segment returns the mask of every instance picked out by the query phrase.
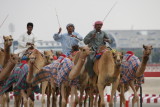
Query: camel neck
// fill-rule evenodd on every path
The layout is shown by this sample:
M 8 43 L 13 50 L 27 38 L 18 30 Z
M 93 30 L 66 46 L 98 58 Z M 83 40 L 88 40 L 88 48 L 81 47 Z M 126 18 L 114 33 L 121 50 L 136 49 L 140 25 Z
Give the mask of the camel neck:
M 120 73 L 120 66 L 116 65 L 115 64 L 114 76 L 117 77 Z
M 9 47 L 5 47 L 4 52 L 4 63 L 3 67 L 5 67 L 7 63 L 10 58 L 10 47 L 8 46 Z
M 8 62 L 2 71 L 0 77 L 0 81 L 6 79 L 10 74 L 10 73 L 13 69 L 15 65 L 15 63 L 14 63 L 9 60 Z
M 149 56 L 143 56 L 142 60 L 142 64 L 145 64 L 146 65 L 149 59 Z

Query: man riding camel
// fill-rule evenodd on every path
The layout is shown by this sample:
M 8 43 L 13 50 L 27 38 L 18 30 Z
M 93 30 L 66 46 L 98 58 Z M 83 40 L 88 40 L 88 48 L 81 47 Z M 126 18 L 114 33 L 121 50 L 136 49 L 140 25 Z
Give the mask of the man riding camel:
M 18 49 L 13 52 L 16 53 L 20 53 L 20 56 L 23 56 L 27 49 L 34 49 L 35 45 L 35 44 L 37 40 L 36 36 L 32 33 L 33 27 L 33 23 L 29 22 L 27 25 L 27 32 L 20 36 L 18 40 Z
M 101 29 L 103 25 L 103 22 L 101 21 L 96 21 L 94 24 L 94 30 L 90 31 L 86 36 L 84 39 L 84 43 L 90 47 L 91 47 L 92 51 L 95 51 L 89 55 L 88 58 L 86 65 L 86 69 L 89 73 L 90 77 L 94 76 L 93 66 L 96 52 L 100 46 L 104 45 L 107 43 L 105 42 L 112 43 L 112 42 L 109 38 L 107 34 L 103 31 Z
M 75 29 L 75 28 L 74 24 L 71 23 L 67 24 L 66 29 L 67 29 L 67 33 L 61 34 L 60 34 L 62 30 L 60 27 L 58 33 L 54 34 L 53 39 L 54 37 L 54 40 L 61 43 L 62 47 L 62 52 L 67 56 L 69 56 L 70 55 L 72 50 L 72 46 L 78 45 L 79 41 L 82 41 L 82 36 L 78 34 L 78 33 L 74 31 Z

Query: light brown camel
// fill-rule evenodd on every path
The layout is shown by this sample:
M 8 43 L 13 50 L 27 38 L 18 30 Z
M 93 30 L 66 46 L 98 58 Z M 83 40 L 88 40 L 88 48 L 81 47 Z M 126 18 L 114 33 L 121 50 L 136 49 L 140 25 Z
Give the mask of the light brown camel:
M 105 107 L 104 96 L 104 90 L 105 86 L 109 83 L 112 83 L 111 98 L 110 102 L 109 103 L 109 107 L 113 107 L 113 96 L 115 93 L 119 83 L 120 75 L 120 66 L 122 61 L 123 55 L 121 52 L 114 52 L 107 50 L 105 51 L 104 51 L 100 59 L 95 61 L 94 66 L 94 71 L 98 76 L 97 85 L 99 92 L 101 101 L 100 103 L 100 107 Z
M 136 74 L 135 75 L 136 78 L 134 79 L 130 81 L 128 81 L 129 86 L 131 87 L 134 93 L 134 96 L 132 100 L 132 107 L 134 107 L 134 105 L 137 101 L 138 102 L 137 105 L 139 107 L 139 98 L 137 92 L 139 88 L 139 85 L 138 87 L 134 85 L 136 84 L 134 84 L 135 79 L 142 76 L 143 75 L 146 68 L 147 63 L 149 59 L 149 57 L 153 48 L 151 48 L 153 47 L 149 45 L 147 46 L 143 45 L 144 50 L 143 53 L 142 61 L 140 65 L 136 68 L 137 70 Z M 123 101 L 124 106 L 126 102 L 125 100 L 124 93 L 125 92 L 124 88 L 124 84 L 121 84 L 121 90 L 120 88 L 121 94 L 121 102 L 122 100 L 121 104 Z M 122 105 L 123 104 L 119 105 L 122 106 Z
M 26 78 L 26 82 L 29 84 L 32 84 L 34 78 L 34 74 L 35 76 L 39 71 L 45 64 L 45 61 L 43 56 L 39 51 L 35 49 L 34 51 L 29 54 L 29 59 L 28 63 L 29 67 L 29 71 Z M 24 107 L 28 107 L 28 100 L 29 100 L 29 105 L 32 107 L 34 106 L 34 102 L 33 101 L 27 98 L 29 98 L 30 93 L 31 95 L 32 90 L 30 87 L 27 91 L 27 95 L 25 92 L 25 90 L 21 90 L 21 96 L 23 97 Z
M 4 42 L 4 57 L 2 58 L 3 62 L 2 65 L 3 63 L 2 67 L 4 68 L 5 67 L 7 63 L 10 58 L 10 48 L 12 44 L 13 40 L 11 35 L 9 36 L 3 36 Z M 7 99 L 6 97 L 7 101 L 7 107 L 9 107 L 9 95 L 6 95 Z M 8 77 L 10 73 L 6 73 L 8 74 L 6 76 L 5 74 L 3 78 L 7 78 Z M 2 56 L 1 55 L 1 57 L 2 57 Z M 4 59 L 3 60 L 3 58 L 4 58 Z M 11 72 L 11 71 L 10 70 L 10 72 Z
M 45 103 L 45 93 L 47 93 L 47 106 L 49 107 L 50 105 L 50 98 L 51 92 L 49 90 L 51 89 L 45 90 L 48 88 L 46 87 L 51 88 L 51 86 L 49 85 L 51 85 L 48 81 L 44 81 L 43 83 L 42 81 L 42 88 L 41 86 L 42 90 L 42 98 L 41 99 L 42 107 L 44 107 Z M 51 63 L 52 63 L 53 59 L 53 51 L 51 50 L 47 51 L 44 51 L 44 55 L 45 65 L 47 65 Z
M 87 72 L 85 70 L 84 72 L 85 69 L 84 68 L 85 62 L 86 64 L 87 58 L 86 61 L 85 61 L 81 70 L 81 72 L 79 76 L 79 88 L 80 94 L 79 103 L 79 107 L 82 107 L 83 101 L 83 96 L 84 92 L 87 88 L 88 86 L 89 76 Z M 76 65 L 78 61 L 78 60 L 80 57 L 80 51 L 75 52 L 77 51 L 73 52 L 72 56 L 72 60 L 74 63 L 74 65 Z M 84 102 L 84 107 L 86 107 L 86 102 Z
M 5 67 L 4 67 L 0 73 L 0 81 L 6 82 L 3 80 L 6 80 L 6 75 L 9 75 L 12 70 L 15 66 L 16 64 L 20 62 L 20 59 L 18 54 L 11 54 L 10 58 L 7 63 Z M 8 97 L 8 93 L 4 94 L 2 96 L 2 107 L 5 107 L 6 104 L 7 106 L 8 107 L 9 104 L 7 103 Z M 2 87 L 1 85 L 0 87 Z
M 76 65 L 73 66 L 72 69 L 69 74 L 69 79 L 74 80 L 72 79 L 76 78 L 77 73 L 76 75 L 75 72 L 80 72 L 82 68 L 83 70 L 84 68 L 82 67 L 84 63 L 86 58 L 90 53 L 90 47 L 89 49 L 86 45 L 85 47 L 80 47 L 80 53 L 79 58 Z M 62 102 L 62 107 L 66 107 L 69 91 L 67 93 L 67 91 L 69 84 L 68 82 L 63 82 L 61 85 Z M 71 107 L 76 107 L 76 106 L 78 102 L 78 98 L 77 87 L 75 86 L 70 86 L 71 88 Z

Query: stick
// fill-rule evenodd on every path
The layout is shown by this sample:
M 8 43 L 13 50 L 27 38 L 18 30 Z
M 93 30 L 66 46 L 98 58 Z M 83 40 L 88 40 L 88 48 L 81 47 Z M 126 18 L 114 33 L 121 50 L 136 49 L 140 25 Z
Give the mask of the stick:
M 55 7 L 55 9 L 56 15 L 59 27 L 60 29 L 60 24 L 58 16 L 56 9 Z
M 104 18 L 103 21 L 104 22 L 107 17 L 110 13 L 117 3 L 119 1 L 116 1 L 112 7 Z
M 0 26 L 0 29 L 8 17 L 9 16 L 8 14 Z

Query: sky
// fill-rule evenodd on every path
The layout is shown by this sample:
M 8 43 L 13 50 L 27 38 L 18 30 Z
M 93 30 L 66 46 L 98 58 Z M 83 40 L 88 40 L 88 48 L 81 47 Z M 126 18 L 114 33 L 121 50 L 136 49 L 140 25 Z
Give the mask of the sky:
M 66 33 L 66 25 L 69 23 L 73 23 L 75 26 L 75 31 L 84 37 L 89 31 L 93 30 L 93 25 L 95 21 L 99 20 L 103 20 L 115 2 L 117 3 L 108 16 L 104 21 L 103 30 L 128 30 L 133 29 L 138 30 L 136 29 L 148 30 L 153 29 L 160 30 L 160 0 L 0 0 L 0 26 L 8 14 L 8 17 L 1 27 L 0 30 L 0 36 L 7 35 L 12 35 L 15 40 L 21 35 L 26 32 L 26 24 L 29 22 L 34 22 L 34 27 L 33 32 L 39 40 L 53 40 L 52 35 L 57 32 L 58 32 L 59 26 L 57 18 L 57 15 L 60 23 L 60 27 L 62 27 L 62 33 Z

